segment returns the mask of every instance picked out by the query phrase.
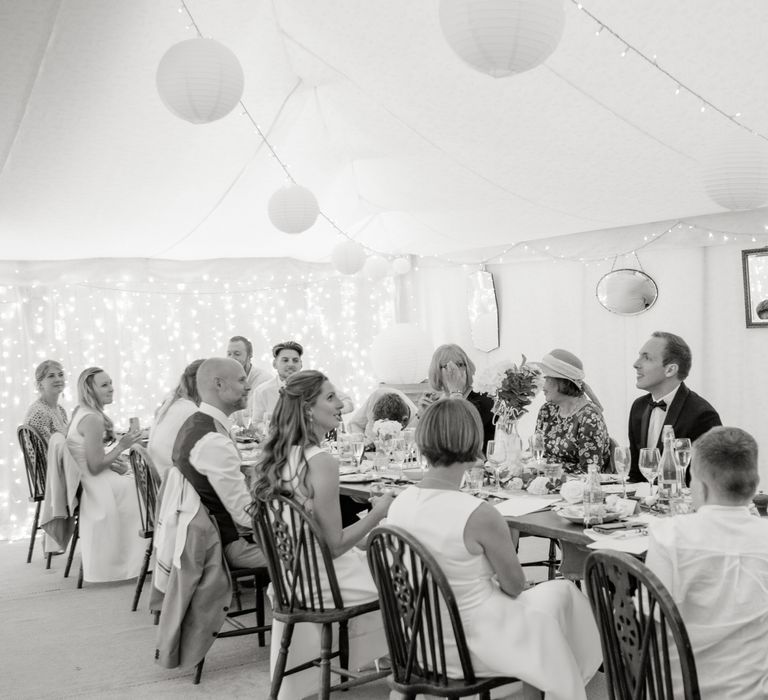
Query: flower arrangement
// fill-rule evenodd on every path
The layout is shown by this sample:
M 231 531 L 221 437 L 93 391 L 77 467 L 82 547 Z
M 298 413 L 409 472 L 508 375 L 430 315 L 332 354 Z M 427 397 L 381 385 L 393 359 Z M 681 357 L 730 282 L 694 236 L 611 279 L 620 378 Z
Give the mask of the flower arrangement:
M 374 439 L 387 440 L 394 438 L 399 437 L 402 432 L 402 424 L 398 421 L 381 419 L 375 421 L 372 427 Z
M 495 423 L 508 432 L 517 420 L 526 413 L 529 406 L 540 387 L 541 381 L 539 371 L 531 365 L 527 364 L 525 354 L 520 365 L 509 362 L 500 363 L 483 371 L 476 376 L 474 386 L 476 391 L 487 394 L 494 399 L 493 413 L 495 414 Z

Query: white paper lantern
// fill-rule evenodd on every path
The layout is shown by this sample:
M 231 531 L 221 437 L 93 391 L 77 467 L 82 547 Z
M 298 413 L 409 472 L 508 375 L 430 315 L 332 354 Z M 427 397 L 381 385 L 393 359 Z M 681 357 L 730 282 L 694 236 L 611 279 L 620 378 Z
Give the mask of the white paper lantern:
M 372 279 L 380 279 L 388 275 L 390 271 L 390 266 L 388 261 L 380 255 L 372 255 L 366 260 L 364 268 L 364 274 Z
M 347 275 L 353 275 L 362 269 L 366 260 L 366 255 L 364 247 L 355 241 L 349 240 L 345 240 L 335 246 L 331 254 L 331 261 L 333 266 L 339 273 Z
M 563 33 L 565 21 L 563 0 L 442 0 L 439 9 L 440 23 L 447 42 L 460 58 L 473 68 L 497 78 L 527 71 L 541 64 L 551 55 L 559 43 Z
M 166 52 L 159 63 L 156 76 L 157 90 L 164 104 L 173 114 L 185 120 L 196 124 L 213 122 L 229 114 L 239 102 L 243 94 L 244 82 L 243 70 L 235 54 L 228 48 L 212 39 L 194 38 L 177 43 Z
M 428 337 L 414 324 L 396 324 L 383 331 L 374 338 L 371 349 L 371 360 L 376 379 L 382 382 L 397 384 L 416 383 L 426 379 L 432 354 L 432 347 Z
M 392 270 L 395 275 L 403 275 L 408 273 L 411 269 L 411 264 L 410 260 L 406 257 L 396 258 L 392 263 Z
M 704 161 L 703 172 L 703 183 L 705 191 L 712 200 L 723 207 L 732 210 L 746 210 L 756 208 L 768 203 L 768 150 L 755 139 L 750 141 L 732 144 L 713 153 Z
M 299 185 L 291 184 L 276 191 L 270 198 L 268 204 L 268 215 L 274 226 L 283 233 L 295 234 L 303 232 L 310 228 L 315 222 L 319 213 L 319 206 L 316 198 L 310 190 Z

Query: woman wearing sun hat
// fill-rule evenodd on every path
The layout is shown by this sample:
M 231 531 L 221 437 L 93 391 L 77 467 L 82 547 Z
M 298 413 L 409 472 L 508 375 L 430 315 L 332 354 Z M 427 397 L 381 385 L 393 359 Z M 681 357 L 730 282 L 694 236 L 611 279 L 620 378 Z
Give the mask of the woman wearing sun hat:
M 578 474 L 586 473 L 589 463 L 596 463 L 600 470 L 608 462 L 610 454 L 610 442 L 600 403 L 584 379 L 583 363 L 572 353 L 562 349 L 554 349 L 537 364 L 544 378 L 543 391 L 546 401 L 539 411 L 535 428 L 544 435 L 545 448 L 544 457 L 548 462 L 561 462 L 566 473 Z

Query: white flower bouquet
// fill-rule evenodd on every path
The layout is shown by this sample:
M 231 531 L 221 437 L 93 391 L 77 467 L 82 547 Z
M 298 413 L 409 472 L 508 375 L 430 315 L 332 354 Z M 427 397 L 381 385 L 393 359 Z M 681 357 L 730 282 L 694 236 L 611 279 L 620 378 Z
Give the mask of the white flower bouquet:
M 386 441 L 400 436 L 403 430 L 400 422 L 392 420 L 379 419 L 374 422 L 372 430 L 375 439 Z

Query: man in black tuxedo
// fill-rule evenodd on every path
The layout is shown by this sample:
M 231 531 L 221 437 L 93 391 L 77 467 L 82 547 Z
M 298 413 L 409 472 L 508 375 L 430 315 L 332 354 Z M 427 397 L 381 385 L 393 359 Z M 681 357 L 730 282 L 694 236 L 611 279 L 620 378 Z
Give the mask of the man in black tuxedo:
M 636 387 L 650 392 L 635 400 L 630 411 L 628 431 L 631 456 L 629 481 L 645 481 L 638 467 L 639 450 L 644 447 L 657 447 L 662 450 L 661 434 L 663 425 L 672 425 L 676 438 L 689 438 L 692 442 L 713 427 L 722 425 L 718 412 L 703 398 L 688 388 L 683 381 L 688 375 L 691 365 L 691 351 L 686 342 L 680 337 L 671 333 L 656 331 L 640 350 L 638 358 L 633 366 L 637 373 Z

